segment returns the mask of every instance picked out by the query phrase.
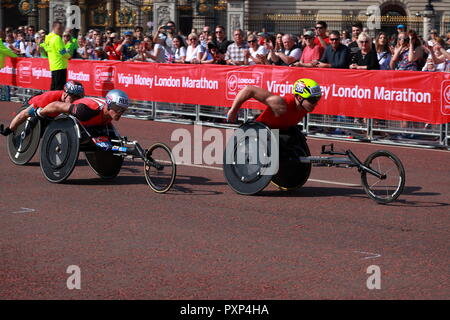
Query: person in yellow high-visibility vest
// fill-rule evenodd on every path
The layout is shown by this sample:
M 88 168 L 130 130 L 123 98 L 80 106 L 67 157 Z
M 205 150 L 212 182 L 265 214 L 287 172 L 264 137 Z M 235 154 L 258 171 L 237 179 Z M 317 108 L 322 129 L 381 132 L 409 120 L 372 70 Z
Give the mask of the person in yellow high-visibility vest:
M 39 45 L 47 52 L 49 63 L 49 65 L 52 77 L 52 81 L 50 90 L 62 90 L 66 82 L 68 61 L 71 57 L 70 53 L 66 50 L 65 45 L 62 39 L 62 36 L 64 28 L 63 23 L 59 21 L 55 21 L 52 26 L 52 32 L 47 35 L 44 43 Z
M 4 66 L 5 62 L 5 57 L 7 56 L 12 57 L 16 57 L 18 56 L 14 53 L 8 48 L 3 44 L 3 39 L 5 38 L 5 34 L 3 30 L 1 28 L 0 30 L 0 68 L 1 70 Z

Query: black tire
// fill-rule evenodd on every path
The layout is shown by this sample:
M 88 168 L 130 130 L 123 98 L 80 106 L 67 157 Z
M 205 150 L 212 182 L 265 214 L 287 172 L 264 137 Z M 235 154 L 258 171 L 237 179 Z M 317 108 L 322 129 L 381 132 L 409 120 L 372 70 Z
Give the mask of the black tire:
M 123 157 L 114 155 L 112 152 L 106 151 L 98 151 L 94 152 L 85 152 L 85 156 L 87 161 L 89 165 L 92 169 L 100 178 L 105 179 L 112 179 L 116 177 L 120 172 L 123 162 Z
M 42 136 L 42 124 L 38 119 L 34 119 L 31 123 L 29 119 L 23 123 L 12 133 L 7 137 L 7 149 L 9 157 L 12 162 L 17 165 L 24 165 L 28 163 L 34 156 L 38 148 L 41 136 Z M 29 132 L 23 140 L 21 136 L 26 126 L 30 126 Z M 17 114 L 29 107 L 27 104 L 18 109 Z
M 280 153 L 279 160 L 280 162 L 277 174 L 272 177 L 272 183 L 282 190 L 286 191 L 298 189 L 306 183 L 310 175 L 312 166 L 311 163 L 300 163 L 299 157 L 303 157 L 310 156 L 311 154 L 304 135 L 301 131 L 300 127 L 296 126 L 289 129 L 288 132 L 280 132 Z
M 154 192 L 160 193 L 164 193 L 170 190 L 175 181 L 176 175 L 176 165 L 175 160 L 170 148 L 166 145 L 162 143 L 157 143 L 153 145 L 146 151 L 145 156 L 144 172 L 147 183 Z
M 405 183 L 405 170 L 399 158 L 390 152 L 385 150 L 379 150 L 369 155 L 365 161 L 364 165 L 378 172 L 386 175 L 386 179 L 381 179 L 365 171 L 361 171 L 361 179 L 364 190 L 369 197 L 379 203 L 384 204 L 389 203 L 397 199 L 403 191 Z

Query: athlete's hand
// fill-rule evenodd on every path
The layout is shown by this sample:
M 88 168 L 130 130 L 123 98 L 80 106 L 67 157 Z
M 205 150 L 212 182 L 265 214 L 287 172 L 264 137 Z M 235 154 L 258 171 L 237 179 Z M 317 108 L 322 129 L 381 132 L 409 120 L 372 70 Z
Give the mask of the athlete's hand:
M 230 109 L 227 114 L 226 119 L 227 123 L 235 123 L 237 120 L 237 111 L 235 111 L 230 108 Z
M 7 136 L 13 132 L 9 127 L 6 128 L 5 129 L 3 124 L 0 124 L 0 134 L 4 136 Z
M 28 112 L 29 116 L 31 117 L 35 117 L 39 119 L 44 119 L 43 115 L 42 117 L 40 113 L 42 109 L 43 108 L 30 108 Z

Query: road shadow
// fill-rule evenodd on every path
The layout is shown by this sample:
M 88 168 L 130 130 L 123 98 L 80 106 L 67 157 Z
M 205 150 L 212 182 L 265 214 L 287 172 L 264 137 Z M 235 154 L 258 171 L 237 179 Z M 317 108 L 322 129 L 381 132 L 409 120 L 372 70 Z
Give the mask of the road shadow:
M 314 187 L 307 186 L 294 190 L 282 191 L 284 190 L 269 190 L 260 192 L 257 196 L 270 197 L 288 197 L 286 198 L 295 197 L 333 197 L 340 196 L 344 197 L 369 198 L 362 188 L 363 187 Z M 419 200 L 415 201 L 401 199 L 403 196 L 425 197 L 441 195 L 441 193 L 433 192 L 419 192 L 423 188 L 418 186 L 409 186 L 404 188 L 402 195 L 395 201 L 386 205 L 401 207 L 441 207 L 450 206 L 450 204 L 444 202 L 422 201 Z

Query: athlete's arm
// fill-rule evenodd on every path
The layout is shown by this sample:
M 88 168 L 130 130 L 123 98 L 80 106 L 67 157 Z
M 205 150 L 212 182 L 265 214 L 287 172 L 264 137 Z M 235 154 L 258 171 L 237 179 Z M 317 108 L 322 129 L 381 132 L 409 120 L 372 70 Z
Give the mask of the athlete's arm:
M 40 108 L 39 114 L 43 117 L 47 116 L 54 113 L 68 113 L 71 104 L 69 103 L 62 102 L 58 101 L 48 104 L 45 108 L 41 109 Z
M 229 121 L 234 121 L 239 110 L 244 102 L 248 100 L 253 98 L 271 108 L 275 116 L 279 116 L 285 113 L 287 109 L 286 103 L 282 97 L 273 94 L 266 90 L 265 89 L 253 86 L 247 86 L 238 93 L 234 101 L 232 106 L 227 114 Z

